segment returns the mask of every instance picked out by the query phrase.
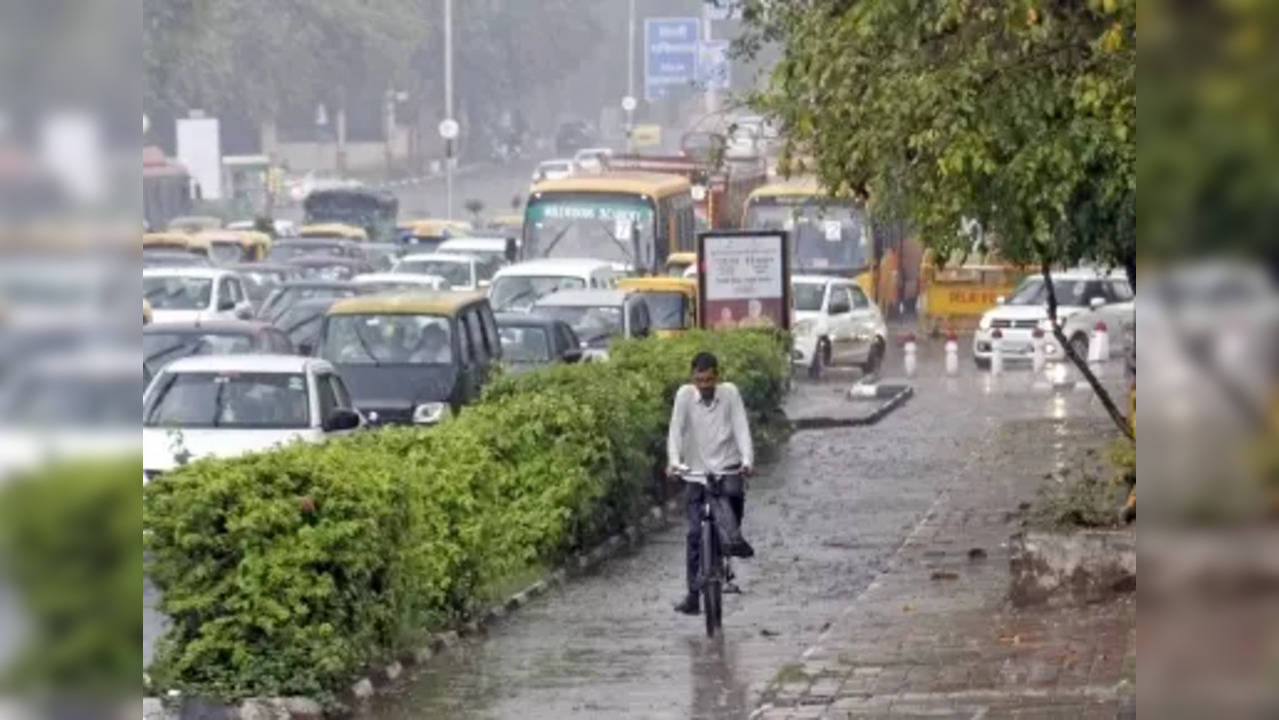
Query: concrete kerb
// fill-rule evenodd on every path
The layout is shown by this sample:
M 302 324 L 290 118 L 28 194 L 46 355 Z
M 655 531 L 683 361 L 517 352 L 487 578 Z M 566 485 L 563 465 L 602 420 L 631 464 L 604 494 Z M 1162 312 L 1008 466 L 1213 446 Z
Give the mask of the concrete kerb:
M 876 383 L 867 397 L 884 398 L 870 413 L 848 417 L 823 416 L 799 418 L 791 420 L 792 431 L 841 427 L 863 426 L 875 424 L 906 402 L 914 393 L 914 386 L 904 383 Z
M 678 499 L 673 499 L 662 505 L 655 505 L 633 525 L 609 537 L 588 552 L 575 555 L 563 566 L 557 567 L 483 612 L 457 629 L 431 633 L 420 646 L 399 654 L 398 658 L 383 666 L 370 669 L 370 674 L 354 678 L 346 697 L 350 704 L 363 705 L 376 694 L 388 691 L 405 673 L 405 665 L 422 665 L 460 643 L 463 636 L 472 637 L 479 635 L 489 626 L 557 586 L 565 584 L 570 576 L 589 571 L 604 561 L 639 543 L 645 536 L 664 529 L 672 520 L 680 517 Z M 312 698 L 248 698 L 236 706 L 223 706 L 218 716 L 231 720 L 318 720 L 324 715 L 322 706 Z M 181 707 L 189 702 L 176 696 L 168 704 L 155 697 L 143 698 L 143 720 L 181 720 L 184 714 Z

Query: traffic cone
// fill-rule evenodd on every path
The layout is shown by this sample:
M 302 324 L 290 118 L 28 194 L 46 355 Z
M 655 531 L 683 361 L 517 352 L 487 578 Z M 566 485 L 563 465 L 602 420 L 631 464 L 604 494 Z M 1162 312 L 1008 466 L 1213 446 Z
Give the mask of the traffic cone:
M 906 377 L 914 377 L 917 365 L 917 350 L 916 337 L 914 333 L 907 333 L 904 338 L 903 347 L 903 353 L 904 369 Z
M 959 362 L 958 357 L 958 346 L 956 334 L 952 331 L 947 333 L 945 345 L 945 371 L 948 376 L 953 376 L 957 375 Z
M 1103 363 L 1108 359 L 1110 355 L 1107 325 L 1102 321 L 1098 321 L 1095 326 L 1090 343 L 1087 361 L 1090 363 Z
M 997 376 L 1002 374 L 1003 370 L 1002 337 L 1002 331 L 996 327 L 991 334 L 991 344 L 990 375 Z
M 1032 333 L 1032 368 L 1034 373 L 1038 374 L 1042 372 L 1045 364 L 1044 341 L 1044 331 L 1040 328 L 1035 328 Z

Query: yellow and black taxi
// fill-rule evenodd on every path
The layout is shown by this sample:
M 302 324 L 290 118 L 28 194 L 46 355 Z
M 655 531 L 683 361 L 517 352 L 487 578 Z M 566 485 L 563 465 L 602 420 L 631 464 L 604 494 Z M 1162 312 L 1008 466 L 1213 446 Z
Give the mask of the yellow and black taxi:
M 501 362 L 502 348 L 497 323 L 486 296 L 482 293 L 430 292 L 423 293 L 361 296 L 339 300 L 327 311 L 314 352 L 334 365 L 349 386 L 356 405 L 371 423 L 432 424 L 447 418 L 478 398 L 492 368 Z
M 648 308 L 652 328 L 660 338 L 677 335 L 697 326 L 698 318 L 698 281 L 688 278 L 661 276 L 619 278 L 617 284 L 619 289 L 635 292 L 644 300 Z

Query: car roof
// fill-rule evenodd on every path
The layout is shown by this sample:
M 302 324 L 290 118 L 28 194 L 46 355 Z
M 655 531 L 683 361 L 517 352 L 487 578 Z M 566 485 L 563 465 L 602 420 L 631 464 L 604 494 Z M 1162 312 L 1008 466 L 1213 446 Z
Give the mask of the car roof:
M 269 323 L 258 320 L 215 320 L 217 321 L 153 323 L 143 326 L 143 334 L 201 333 L 208 334 L 254 333 L 274 326 Z
M 184 277 L 216 279 L 226 276 L 233 276 L 238 274 L 233 271 L 224 268 L 201 266 L 184 266 L 180 267 L 170 266 L 145 267 L 142 272 L 143 277 L 155 276 L 166 277 Z
M 432 252 L 430 253 L 412 253 L 404 255 L 401 259 L 403 261 L 436 261 L 449 262 L 458 264 L 478 262 L 479 259 L 471 255 L 456 253 L 446 253 Z
M 508 238 L 500 237 L 455 237 L 446 240 L 439 245 L 439 250 L 454 248 L 462 250 L 505 251 Z
M 1104 268 L 1096 267 L 1081 267 L 1060 271 L 1051 271 L 1051 277 L 1055 280 L 1084 280 L 1107 279 L 1127 279 L 1126 272 L 1121 268 L 1112 269 L 1108 271 Z M 1034 277 L 1043 280 L 1041 275 L 1026 276 L 1030 278 Z
M 612 263 L 602 260 L 582 258 L 544 258 L 526 261 L 504 267 L 498 270 L 494 277 L 515 276 L 534 276 L 550 274 L 557 275 L 588 275 L 602 269 L 613 271 Z
M 311 369 L 315 371 L 332 370 L 332 366 L 326 361 L 317 357 L 280 354 L 227 354 L 225 355 L 213 355 L 193 356 L 175 360 L 167 365 L 162 372 L 170 373 L 185 372 L 224 372 L 228 371 L 278 373 L 300 373 Z
M 625 290 L 603 289 L 570 289 L 556 291 L 542 297 L 534 302 L 534 307 L 557 306 L 583 306 L 587 307 L 608 306 L 619 306 L 623 304 L 628 295 L 634 294 Z
M 406 294 L 379 294 L 340 299 L 329 310 L 329 315 L 352 314 L 419 314 L 452 315 L 464 307 L 485 300 L 487 296 L 482 293 L 467 292 L 438 291 Z
M 394 282 L 417 283 L 425 285 L 432 284 L 442 284 L 446 282 L 441 276 L 419 273 L 413 273 L 401 272 L 397 273 L 389 272 L 379 272 L 375 273 L 366 273 L 355 276 L 351 279 L 351 283 L 358 285 L 362 283 L 387 282 Z

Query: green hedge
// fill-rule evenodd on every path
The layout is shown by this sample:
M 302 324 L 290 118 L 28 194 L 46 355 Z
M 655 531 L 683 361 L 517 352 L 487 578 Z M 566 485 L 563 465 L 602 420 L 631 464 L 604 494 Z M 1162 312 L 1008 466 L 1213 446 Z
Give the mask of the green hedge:
M 388 428 L 316 446 L 297 445 L 229 460 L 200 460 L 151 482 L 144 496 L 151 578 L 164 593 L 161 608 L 173 621 L 150 671 L 155 690 L 232 700 L 254 695 L 308 695 L 329 698 L 364 665 L 394 654 L 429 628 L 437 628 L 475 612 L 481 589 L 536 562 L 553 561 L 596 542 L 627 523 L 651 503 L 671 398 L 696 350 L 709 349 L 722 355 L 724 376 L 739 383 L 751 412 L 762 418 L 779 405 L 787 366 L 782 344 L 772 335 L 742 332 L 623 343 L 615 347 L 613 362 L 560 367 L 496 380 L 480 402 L 438 428 Z

